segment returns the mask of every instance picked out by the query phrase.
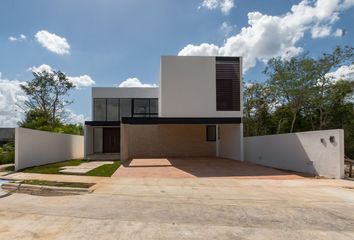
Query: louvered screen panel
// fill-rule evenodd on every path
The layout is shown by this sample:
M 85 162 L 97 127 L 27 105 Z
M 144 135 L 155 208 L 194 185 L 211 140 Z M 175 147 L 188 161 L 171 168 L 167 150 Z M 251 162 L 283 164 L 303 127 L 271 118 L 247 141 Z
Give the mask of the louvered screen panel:
M 240 111 L 240 62 L 239 58 L 216 57 L 216 91 L 217 111 Z

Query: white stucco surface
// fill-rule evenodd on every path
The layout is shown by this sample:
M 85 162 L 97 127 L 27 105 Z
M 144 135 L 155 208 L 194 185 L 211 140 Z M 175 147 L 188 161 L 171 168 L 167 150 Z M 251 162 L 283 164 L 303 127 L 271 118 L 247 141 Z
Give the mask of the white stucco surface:
M 15 169 L 16 171 L 24 168 L 51 163 L 72 159 L 84 157 L 84 137 L 82 136 L 41 131 L 22 128 L 15 128 Z
M 242 106 L 240 111 L 216 111 L 216 82 L 215 57 L 185 56 L 162 56 L 161 59 L 160 86 L 159 91 L 160 91 L 159 112 L 161 117 L 242 117 Z M 242 93 L 241 95 L 241 107 L 242 105 Z
M 219 125 L 219 137 L 217 145 L 218 145 L 218 156 L 221 157 L 236 160 L 243 160 L 243 141 L 242 143 L 243 133 L 242 124 L 221 124 L 223 125 Z
M 244 138 L 244 155 L 245 161 L 251 162 L 280 169 L 289 170 L 317 175 L 332 178 L 344 178 L 344 132 L 341 128 L 335 130 L 316 131 L 295 133 L 254 137 L 248 137 Z M 330 141 L 330 137 L 334 137 L 334 142 Z
M 123 87 L 125 88 L 113 87 L 92 87 L 92 98 L 158 98 L 159 96 L 159 88 L 153 87 L 154 88 L 133 87 L 129 88 Z
M 93 154 L 93 140 L 94 142 L 93 135 L 93 127 L 88 125 L 85 125 L 84 130 L 84 136 L 85 140 L 84 149 L 84 153 L 85 157 L 90 154 Z

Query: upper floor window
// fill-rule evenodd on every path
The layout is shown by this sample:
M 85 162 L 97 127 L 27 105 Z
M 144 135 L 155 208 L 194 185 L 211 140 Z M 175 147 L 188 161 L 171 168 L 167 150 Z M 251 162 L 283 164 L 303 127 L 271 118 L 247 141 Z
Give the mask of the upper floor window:
M 240 69 L 240 59 L 231 57 L 217 57 L 216 60 L 216 105 L 217 111 L 240 111 L 240 81 L 241 76 Z
M 119 99 L 113 98 L 108 98 L 107 101 L 107 121 L 119 121 L 120 117 L 119 116 Z
M 150 117 L 157 116 L 158 113 L 157 108 L 158 108 L 157 99 L 133 99 L 133 117 Z
M 106 99 L 104 98 L 95 98 L 93 102 L 94 106 L 94 120 L 97 121 L 105 121 L 106 119 L 106 110 L 107 112 L 106 103 Z
M 120 99 L 116 98 L 93 98 L 93 115 L 94 121 L 120 121 L 122 117 L 153 117 L 158 115 L 158 99 L 145 99 L 135 98 L 137 99 L 123 98 Z

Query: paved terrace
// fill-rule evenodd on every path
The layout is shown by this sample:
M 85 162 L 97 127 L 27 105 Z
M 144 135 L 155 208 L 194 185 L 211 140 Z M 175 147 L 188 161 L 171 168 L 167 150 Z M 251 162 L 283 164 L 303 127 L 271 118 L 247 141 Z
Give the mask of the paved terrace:
M 142 177 L 167 178 L 217 178 L 252 179 L 301 179 L 304 177 L 296 173 L 283 171 L 267 167 L 260 166 L 255 164 L 238 161 L 221 158 L 155 158 L 153 159 L 133 159 L 125 163 L 117 170 L 113 176 L 118 178 L 133 177 L 137 178 Z

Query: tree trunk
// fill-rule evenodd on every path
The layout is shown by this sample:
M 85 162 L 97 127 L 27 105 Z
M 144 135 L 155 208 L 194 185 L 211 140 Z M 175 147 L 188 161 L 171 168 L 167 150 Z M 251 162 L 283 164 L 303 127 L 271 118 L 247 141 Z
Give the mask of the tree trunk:
M 293 117 L 291 125 L 290 133 L 292 133 L 294 128 L 295 123 L 297 115 L 297 112 L 294 112 L 293 115 Z

